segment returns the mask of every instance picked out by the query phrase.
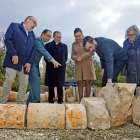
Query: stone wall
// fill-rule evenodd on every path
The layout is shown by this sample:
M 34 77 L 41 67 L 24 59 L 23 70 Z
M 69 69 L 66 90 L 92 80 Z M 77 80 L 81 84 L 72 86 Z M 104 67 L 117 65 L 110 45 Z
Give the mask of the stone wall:
M 54 129 L 86 129 L 87 127 L 94 130 L 98 130 L 103 129 L 101 130 L 109 129 L 115 126 L 120 126 L 126 123 L 128 116 L 132 116 L 134 124 L 140 125 L 140 115 L 139 111 L 140 101 L 140 97 L 136 98 L 134 97 L 134 93 L 136 86 L 136 84 L 113 83 L 109 83 L 106 87 L 100 88 L 96 94 L 99 97 L 87 97 L 82 99 L 80 104 L 59 104 L 37 103 L 30 103 L 28 107 L 27 116 L 26 115 L 26 105 L 12 104 L 0 104 L 0 128 L 11 128 L 24 129 L 26 125 L 25 123 L 27 118 L 27 129 L 45 128 Z M 46 92 L 41 99 L 43 101 L 48 100 L 48 92 Z M 15 98 L 16 92 L 12 93 L 10 98 Z M 73 91 L 73 87 L 71 87 L 72 93 Z

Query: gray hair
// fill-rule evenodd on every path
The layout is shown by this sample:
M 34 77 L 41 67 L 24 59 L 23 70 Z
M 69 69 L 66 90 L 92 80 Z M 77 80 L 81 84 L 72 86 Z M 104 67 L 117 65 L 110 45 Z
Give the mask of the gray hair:
M 128 32 L 131 30 L 134 30 L 138 37 L 140 34 L 140 32 L 137 26 L 135 25 L 133 25 L 127 29 L 125 34 L 125 38 L 126 40 L 128 36 Z
M 28 18 L 32 18 L 34 16 L 30 16 L 26 17 L 27 18 L 23 21 L 25 22 Z

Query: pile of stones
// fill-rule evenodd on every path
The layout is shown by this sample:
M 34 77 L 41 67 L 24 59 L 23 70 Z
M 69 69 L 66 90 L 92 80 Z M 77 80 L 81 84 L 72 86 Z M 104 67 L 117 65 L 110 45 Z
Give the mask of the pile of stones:
M 27 105 L 11 104 L 0 104 L 0 128 L 12 128 L 23 129 L 27 127 L 27 129 L 45 128 L 54 129 L 86 129 L 87 127 L 94 130 L 102 130 L 109 129 L 112 127 L 124 125 L 127 121 L 128 116 L 132 116 L 134 124 L 140 125 L 140 114 L 139 110 L 140 102 L 140 96 L 136 99 L 134 96 L 134 92 L 137 84 L 115 83 L 108 83 L 106 87 L 101 88 L 97 90 L 95 94 L 99 97 L 87 97 L 82 99 L 80 104 L 59 104 L 37 103 L 30 103 L 27 109 Z

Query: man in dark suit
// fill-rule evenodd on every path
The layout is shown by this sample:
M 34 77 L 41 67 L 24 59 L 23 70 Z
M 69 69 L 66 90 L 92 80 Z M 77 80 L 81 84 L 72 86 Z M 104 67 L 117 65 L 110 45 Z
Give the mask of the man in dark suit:
M 103 87 L 106 86 L 107 81 L 108 83 L 117 82 L 117 78 L 119 74 L 122 70 L 128 59 L 128 58 L 124 49 L 117 44 L 114 40 L 108 39 L 103 37 L 93 38 L 89 36 L 86 36 L 83 41 L 83 45 L 87 51 L 88 50 L 93 52 L 97 51 L 96 52 L 100 58 L 101 63 L 102 71 L 101 73 L 103 77 L 102 80 L 102 85 Z
M 5 44 L 7 49 L 6 54 L 3 65 L 3 67 L 6 67 L 5 82 L 4 82 L 2 91 L 1 96 L 1 103 L 3 104 L 7 103 L 8 97 L 9 96 L 12 85 L 17 74 L 19 75 L 19 79 L 20 85 L 17 97 L 17 103 L 23 104 L 28 83 L 28 78 L 31 66 L 33 63 L 34 58 L 36 49 L 35 38 L 34 32 L 32 31 L 37 25 L 37 20 L 32 16 L 28 16 L 25 20 L 25 21 L 20 24 L 18 23 L 11 23 L 5 35 Z
M 46 63 L 46 70 L 45 81 L 45 85 L 49 86 L 49 103 L 54 103 L 54 99 L 53 101 L 54 95 L 54 87 L 57 87 L 58 101 L 59 104 L 63 103 L 63 87 L 65 84 L 65 73 L 67 57 L 68 54 L 67 49 L 67 45 L 61 43 L 61 33 L 59 31 L 55 31 L 53 34 L 53 41 L 45 45 L 45 47 L 46 49 L 55 60 L 63 66 L 57 67 L 59 68 L 54 68 L 53 64 L 48 62 L 45 58 Z

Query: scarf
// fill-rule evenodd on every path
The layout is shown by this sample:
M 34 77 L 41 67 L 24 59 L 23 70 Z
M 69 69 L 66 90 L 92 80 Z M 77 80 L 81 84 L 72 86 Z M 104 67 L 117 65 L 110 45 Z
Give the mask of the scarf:
M 129 39 L 129 41 L 132 45 L 133 46 L 134 46 L 134 42 L 138 39 L 139 36 L 138 35 L 134 41 L 130 41 Z

